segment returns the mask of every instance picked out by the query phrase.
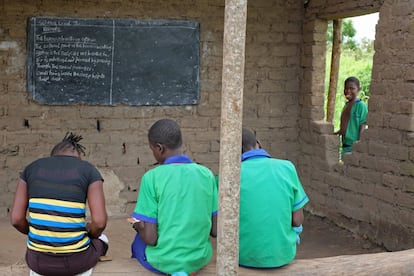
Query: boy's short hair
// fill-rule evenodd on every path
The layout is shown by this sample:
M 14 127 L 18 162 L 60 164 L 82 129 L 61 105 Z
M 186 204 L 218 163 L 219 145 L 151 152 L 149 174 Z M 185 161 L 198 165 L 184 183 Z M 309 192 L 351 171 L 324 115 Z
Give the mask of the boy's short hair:
M 251 130 L 247 128 L 243 128 L 242 131 L 242 153 L 254 149 L 256 146 L 257 140 L 255 134 Z
M 345 83 L 352 82 L 359 88 L 360 88 L 360 82 L 358 78 L 353 76 L 349 77 L 344 81 L 345 86 L 347 84 Z
M 182 144 L 182 137 L 180 128 L 178 124 L 174 120 L 168 119 L 160 119 L 153 124 L 149 130 L 148 135 L 148 139 L 150 144 L 154 145 L 158 143 L 164 145 L 170 149 L 175 149 L 179 148 Z

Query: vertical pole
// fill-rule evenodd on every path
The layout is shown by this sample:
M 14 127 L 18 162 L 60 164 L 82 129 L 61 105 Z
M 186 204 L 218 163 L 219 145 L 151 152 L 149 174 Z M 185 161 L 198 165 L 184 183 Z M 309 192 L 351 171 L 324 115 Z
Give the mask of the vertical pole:
M 333 20 L 333 37 L 331 65 L 329 87 L 328 91 L 327 112 L 327 122 L 333 123 L 335 110 L 335 104 L 336 96 L 339 71 L 340 59 L 341 52 L 342 34 L 342 19 Z
M 244 81 L 245 47 L 247 7 L 247 0 L 225 0 L 225 9 L 223 51 L 222 88 L 220 145 L 219 192 L 218 233 L 217 250 L 217 275 L 229 276 L 238 274 L 239 212 L 240 172 L 241 154 L 241 137 Z

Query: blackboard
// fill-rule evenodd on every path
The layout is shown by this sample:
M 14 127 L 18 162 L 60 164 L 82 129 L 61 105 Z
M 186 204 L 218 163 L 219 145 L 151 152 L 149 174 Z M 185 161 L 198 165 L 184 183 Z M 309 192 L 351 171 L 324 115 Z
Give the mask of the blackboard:
M 28 21 L 28 56 L 27 69 L 28 91 L 33 100 L 43 104 L 54 105 L 83 104 L 96 105 L 115 105 L 119 103 L 130 105 L 188 105 L 197 104 L 200 98 L 199 85 L 199 22 L 183 20 L 143 20 L 121 19 L 88 19 L 31 17 Z

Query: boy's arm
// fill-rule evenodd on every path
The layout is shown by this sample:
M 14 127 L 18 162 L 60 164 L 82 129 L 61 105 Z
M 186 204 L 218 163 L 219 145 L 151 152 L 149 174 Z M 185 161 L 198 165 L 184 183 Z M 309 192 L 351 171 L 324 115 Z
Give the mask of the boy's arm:
M 210 236 L 215 237 L 217 237 L 217 215 L 213 215 L 212 218 L 212 224 L 210 234 Z
M 303 208 L 300 209 L 296 211 L 292 212 L 292 226 L 299 226 L 303 223 L 304 219 Z
M 142 240 L 148 245 L 154 246 L 157 244 L 158 236 L 158 229 L 157 224 L 155 224 L 147 222 L 140 221 L 133 224 L 133 227 L 139 234 Z
M 17 186 L 14 198 L 13 205 L 10 217 L 10 221 L 13 226 L 20 232 L 27 235 L 29 231 L 29 225 L 27 220 L 26 215 L 28 204 L 28 194 L 27 185 L 24 180 L 20 179 Z
M 368 112 L 368 109 L 365 103 L 361 102 L 360 106 L 359 104 L 358 114 L 360 118 L 359 125 L 360 123 L 359 129 L 359 133 L 358 140 L 362 139 L 361 138 L 361 135 L 367 127 L 367 123 L 366 120 Z
M 360 125 L 359 130 L 359 134 L 358 138 L 359 136 L 358 140 L 362 139 L 361 138 L 361 135 L 365 130 L 367 128 L 367 124 L 365 123 L 364 123 Z

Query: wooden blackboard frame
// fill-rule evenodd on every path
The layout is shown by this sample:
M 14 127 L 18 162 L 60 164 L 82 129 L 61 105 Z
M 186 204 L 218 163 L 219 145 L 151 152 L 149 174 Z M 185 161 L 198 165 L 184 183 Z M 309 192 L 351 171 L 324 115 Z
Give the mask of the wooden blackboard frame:
M 185 20 L 155 20 L 109 19 L 98 18 L 94 19 L 72 18 L 31 17 L 28 21 L 28 52 L 27 69 L 28 91 L 33 100 L 42 104 L 57 105 L 85 104 L 90 105 L 115 105 L 119 104 L 136 105 L 193 105 L 199 103 L 200 97 L 199 73 L 200 69 L 199 60 L 200 39 L 198 22 Z

